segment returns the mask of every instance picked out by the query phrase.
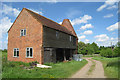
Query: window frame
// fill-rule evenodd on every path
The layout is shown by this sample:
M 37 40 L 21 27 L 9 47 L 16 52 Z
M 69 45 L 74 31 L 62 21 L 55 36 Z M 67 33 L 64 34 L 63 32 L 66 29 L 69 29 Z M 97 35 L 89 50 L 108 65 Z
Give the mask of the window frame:
M 56 31 L 56 38 L 59 39 L 59 31 Z
M 23 33 L 27 31 L 25 30 L 27 29 L 21 29 L 20 32 L 20 36 L 26 36 L 26 33 L 25 34 Z M 23 35 L 21 35 L 22 32 Z M 21 31 L 23 30 L 23 32 Z
M 73 45 L 76 45 L 76 39 L 77 38 L 73 37 Z
M 26 50 L 26 58 L 33 58 L 33 47 L 27 47 Z M 32 57 L 30 57 L 30 48 L 32 48 Z M 27 50 L 28 52 L 27 48 L 29 48 L 29 56 L 27 56 Z
M 14 48 L 13 49 L 13 57 L 18 57 L 20 56 L 17 56 L 17 55 L 18 54 L 19 54 L 19 48 Z M 15 56 L 14 55 L 15 50 L 14 52 L 14 50 L 16 49 L 16 53 L 16 56 Z M 17 53 L 17 52 L 18 50 L 18 53 Z

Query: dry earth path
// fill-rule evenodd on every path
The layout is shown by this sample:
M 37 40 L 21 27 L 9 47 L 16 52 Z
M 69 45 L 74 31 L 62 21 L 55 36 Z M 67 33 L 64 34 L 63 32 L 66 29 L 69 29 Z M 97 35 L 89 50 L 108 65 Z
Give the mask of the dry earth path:
M 101 62 L 96 60 L 94 60 L 91 58 L 83 58 L 86 59 L 88 62 L 88 64 L 87 64 L 80 70 L 71 77 L 72 78 L 106 78 L 104 75 L 104 70 Z M 92 68 L 93 68 L 93 69 L 92 70 Z M 90 72 L 90 70 L 91 70 L 91 71 Z M 89 74 L 88 75 L 88 73 L 89 73 Z

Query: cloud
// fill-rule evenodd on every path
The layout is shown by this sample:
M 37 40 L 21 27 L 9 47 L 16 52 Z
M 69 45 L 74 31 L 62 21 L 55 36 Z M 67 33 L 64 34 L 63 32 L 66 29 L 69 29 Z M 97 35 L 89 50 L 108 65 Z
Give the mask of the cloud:
M 84 42 L 86 43 L 89 43 L 89 40 L 87 39 L 86 38 Z
M 113 14 L 108 14 L 104 16 L 104 18 L 108 18 L 113 17 Z
M 5 15 L 7 15 L 16 16 L 14 17 L 18 16 L 19 12 L 20 13 L 19 9 L 14 8 L 5 4 L 2 3 L 1 6 L 2 4 L 2 8 L 0 9 L 2 14 Z
M 2 39 L 2 29 L 0 29 L 0 39 Z
M 53 3 L 57 3 L 57 0 L 43 0 L 46 2 Z
M 120 25 L 120 22 L 118 22 L 106 28 L 108 31 L 113 31 L 118 29 L 118 25 Z
M 112 34 L 116 34 L 116 32 L 112 32 Z
M 84 35 L 81 36 L 78 36 L 79 41 L 87 37 Z
M 111 46 L 111 44 L 112 42 L 112 45 L 116 45 L 118 41 L 118 38 L 115 38 L 111 37 L 110 39 L 103 42 L 97 42 L 96 41 L 97 45 L 102 46 Z
M 7 35 L 6 40 L 8 40 L 8 36 Z
M 87 25 L 82 26 L 80 29 L 84 30 L 88 28 L 92 28 L 94 27 L 90 24 L 85 24 Z
M 0 41 L 0 49 L 2 49 L 2 41 Z
M 5 15 L 9 15 L 17 17 L 20 12 L 20 10 L 7 5 L 2 3 L 2 8 L 0 9 L 2 14 Z M 39 14 L 43 15 L 43 12 L 42 11 L 38 11 L 30 8 L 27 8 Z M 42 9 L 41 8 L 41 10 L 42 10 Z
M 108 10 L 118 8 L 117 5 L 112 5 L 114 6 L 111 6 L 107 8 Z
M 7 47 L 8 41 L 0 41 L 0 45 L 1 43 L 0 48 L 1 49 L 3 50 L 8 48 Z
M 113 41 L 117 41 L 119 39 L 117 38 L 111 37 L 110 40 Z
M 97 35 L 93 38 L 96 38 L 96 41 L 99 42 L 103 42 L 109 40 L 109 37 L 105 34 L 100 34 L 102 35 Z
M 115 8 L 116 2 L 120 1 L 118 0 L 106 0 L 105 3 L 98 8 L 97 11 L 102 11 L 104 8 L 109 7 L 106 9 L 110 9 Z
M 0 31 L 1 29 L 0 33 L 0 38 L 2 38 L 2 36 L 1 35 L 7 33 L 8 29 L 10 28 L 12 24 L 11 20 L 7 17 L 5 17 L 1 19 L 0 22 Z
M 103 4 L 105 5 L 100 6 L 97 10 L 98 11 L 100 11 L 106 7 L 108 5 Z
M 68 12 L 66 14 L 68 18 L 74 18 L 74 16 L 82 14 L 81 13 L 81 11 L 79 10 L 73 9 L 75 8 L 70 8 Z
M 62 22 L 59 22 L 59 24 L 62 24 Z
M 87 23 L 89 19 L 90 21 L 92 18 L 92 17 L 88 15 L 84 15 L 83 17 L 76 18 L 71 21 L 72 25 L 75 25 L 83 23 Z
M 0 49 L 5 50 L 3 49 L 7 49 L 7 47 L 8 41 L 0 41 Z
M 37 13 L 41 15 L 43 15 L 42 8 L 41 11 L 33 10 L 35 9 L 27 8 L 31 10 L 32 10 L 32 11 Z
M 83 34 L 89 35 L 94 33 L 90 30 L 86 30 L 88 31 L 84 31 Z

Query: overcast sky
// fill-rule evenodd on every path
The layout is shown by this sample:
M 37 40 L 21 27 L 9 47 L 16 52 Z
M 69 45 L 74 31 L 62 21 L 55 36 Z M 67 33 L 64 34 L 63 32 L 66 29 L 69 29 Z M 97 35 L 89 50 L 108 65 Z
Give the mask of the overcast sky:
M 1 3 L 0 13 L 3 15 L 0 15 L 0 49 L 6 49 L 7 47 L 7 39 L 8 35 L 7 32 L 18 15 L 22 9 L 23 8 L 27 8 L 54 21 L 59 23 L 60 25 L 64 18 L 65 19 L 69 19 L 71 22 L 76 32 L 80 42 L 81 41 L 82 41 L 86 43 L 90 43 L 95 42 L 100 46 L 110 46 L 112 41 L 113 45 L 114 43 L 115 45 L 118 40 L 118 14 L 120 11 L 118 11 L 118 3 L 116 2 L 111 2 L 105 1 L 107 2 L 51 2 L 53 3 L 47 2 L 26 2 L 5 2 Z

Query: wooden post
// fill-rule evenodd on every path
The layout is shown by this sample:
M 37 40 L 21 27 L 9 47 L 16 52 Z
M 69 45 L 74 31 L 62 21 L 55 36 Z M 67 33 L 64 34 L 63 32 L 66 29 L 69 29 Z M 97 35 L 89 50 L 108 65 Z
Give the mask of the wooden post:
M 72 50 L 70 48 L 70 56 L 69 60 L 72 60 Z
M 65 50 L 64 48 L 64 61 L 66 61 Z

